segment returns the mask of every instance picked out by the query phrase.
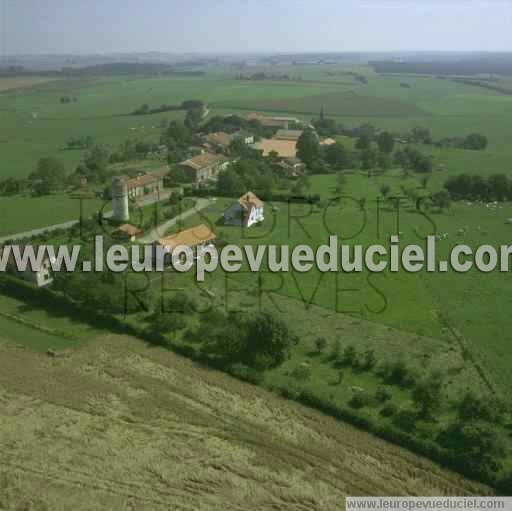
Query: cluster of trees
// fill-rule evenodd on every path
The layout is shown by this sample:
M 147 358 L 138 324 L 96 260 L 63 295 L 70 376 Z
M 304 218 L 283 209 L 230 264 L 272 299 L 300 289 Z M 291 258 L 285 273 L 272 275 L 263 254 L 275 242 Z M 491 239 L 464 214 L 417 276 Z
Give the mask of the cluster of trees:
M 472 133 L 465 137 L 454 137 L 444 138 L 440 140 L 435 142 L 435 145 L 439 147 L 451 147 L 470 150 L 485 150 L 488 144 L 488 140 L 486 136 L 478 133 Z
M 109 175 L 108 170 L 108 165 L 110 161 L 110 151 L 108 147 L 101 145 L 95 145 L 87 151 L 84 155 L 81 162 L 78 165 L 75 171 L 75 175 L 79 177 L 84 177 L 91 182 L 104 182 Z
M 287 324 L 279 317 L 269 312 L 260 312 L 253 315 L 248 315 L 233 313 L 226 313 L 219 311 L 212 311 L 201 316 L 200 329 L 201 337 L 204 341 L 203 350 L 209 355 L 220 360 L 224 365 L 242 364 L 257 370 L 264 370 L 277 367 L 289 358 L 292 347 L 297 344 L 298 339 L 290 330 Z
M 76 103 L 78 100 L 78 98 L 74 96 L 61 96 L 59 100 L 61 104 L 63 104 Z
M 199 100 L 185 100 L 179 105 L 162 104 L 162 105 L 155 107 L 151 107 L 147 104 L 143 104 L 132 112 L 132 115 L 146 115 L 166 112 L 173 111 L 179 111 L 183 110 L 187 111 L 194 110 L 204 110 L 205 106 L 203 101 Z
M 433 169 L 433 158 L 429 155 L 423 153 L 417 148 L 410 146 L 406 146 L 404 149 L 396 151 L 393 156 L 394 163 L 405 169 L 411 169 L 420 173 L 430 173 Z
M 236 115 L 224 116 L 214 116 L 207 120 L 201 128 L 201 131 L 205 133 L 210 133 L 222 131 L 228 133 L 234 133 L 241 130 L 249 131 L 257 137 L 265 138 L 273 136 L 276 130 L 272 128 L 263 127 L 257 119 L 248 120 Z
M 11 177 L 0 180 L 0 196 L 10 196 L 19 194 L 25 192 L 29 188 L 29 184 L 28 180 L 24 179 L 18 179 Z
M 158 144 L 152 142 L 139 140 L 134 140 L 128 139 L 109 155 L 109 162 L 114 164 L 129 161 L 137 158 L 142 159 L 147 158 L 148 154 L 157 152 L 159 148 Z
M 335 341 L 329 358 L 338 368 L 349 367 L 356 371 L 373 371 L 382 378 L 384 385 L 379 386 L 373 395 L 362 389 L 356 389 L 348 404 L 355 409 L 371 406 L 381 406 L 380 415 L 389 419 L 393 425 L 399 429 L 410 433 L 414 431 L 418 421 L 437 423 L 439 415 L 448 403 L 443 393 L 444 381 L 443 375 L 437 371 L 420 377 L 417 371 L 408 366 L 403 359 L 390 360 L 378 365 L 374 352 L 370 348 L 359 352 L 353 345 L 348 345 L 342 351 L 340 341 Z M 498 428 L 505 425 L 508 411 L 504 403 L 494 396 L 475 393 L 469 390 L 455 405 L 456 419 L 431 438 L 447 451 L 450 462 L 463 472 L 486 481 L 495 481 L 503 466 L 504 455 L 506 451 Z M 410 389 L 413 408 L 398 407 L 392 401 L 392 386 Z M 294 378 L 302 381 L 308 378 L 307 368 L 298 368 L 291 374 Z M 317 339 L 317 349 L 320 353 L 328 343 L 323 339 Z M 343 374 L 341 370 L 335 384 L 343 383 Z
M 451 147 L 470 150 L 485 150 L 488 144 L 488 139 L 485 135 L 478 133 L 472 133 L 464 137 L 446 137 L 437 141 L 433 139 L 431 132 L 428 128 L 419 127 L 415 127 L 403 137 L 410 143 L 432 145 L 439 147 Z
M 431 157 L 423 153 L 417 148 L 410 146 L 396 150 L 395 135 L 387 131 L 380 131 L 371 125 L 367 124 L 352 128 L 346 128 L 336 123 L 333 119 L 326 118 L 321 114 L 321 118 L 311 121 L 320 136 L 331 136 L 339 134 L 357 139 L 355 145 L 356 152 L 343 151 L 338 143 L 335 147 L 329 146 L 325 151 L 324 159 L 329 165 L 340 169 L 358 166 L 365 170 L 379 169 L 383 171 L 391 168 L 393 164 L 419 172 L 432 172 L 433 162 Z M 307 145 L 299 153 L 299 157 L 311 168 L 315 169 L 312 161 L 321 159 L 321 148 L 316 147 L 312 138 L 308 136 Z M 431 143 L 430 130 L 421 128 L 415 128 L 407 135 L 407 140 L 412 143 Z
M 461 174 L 447 179 L 444 186 L 454 200 L 459 200 L 463 199 L 470 200 L 478 200 L 489 201 L 494 200 L 499 201 L 512 200 L 512 180 L 504 174 L 495 174 L 487 177 L 487 176 Z
M 47 157 L 39 159 L 36 168 L 28 177 L 32 184 L 32 190 L 37 195 L 44 195 L 54 191 L 62 190 L 65 186 L 66 182 L 66 171 L 62 162 L 54 157 Z
M 244 158 L 235 162 L 226 170 L 220 173 L 217 184 L 217 189 L 221 194 L 229 196 L 238 196 L 250 189 L 263 199 L 271 198 L 274 181 L 274 175 L 271 167 L 266 161 L 261 158 Z
M 395 164 L 407 169 L 412 169 L 418 172 L 431 172 L 433 165 L 431 157 L 412 147 L 408 146 L 402 150 L 395 151 L 395 138 L 391 133 L 384 131 L 373 135 L 370 130 L 364 130 L 357 139 L 355 146 L 356 151 L 349 151 L 339 142 L 325 147 L 321 146 L 317 135 L 311 130 L 306 130 L 300 138 L 297 144 L 297 155 L 308 167 L 312 173 L 323 173 L 330 170 L 340 170 L 357 167 L 370 171 L 377 168 L 385 171 Z
M 457 405 L 457 416 L 454 422 L 443 431 L 438 437 L 439 443 L 450 451 L 459 469 L 485 480 L 490 481 L 495 479 L 497 474 L 503 467 L 503 460 L 506 449 L 496 427 L 503 426 L 507 410 L 505 404 L 491 395 L 479 395 L 468 391 Z
M 417 144 L 434 145 L 438 147 L 453 147 L 471 150 L 485 150 L 488 144 L 488 139 L 485 135 L 478 133 L 472 133 L 464 137 L 447 137 L 437 141 L 433 139 L 430 129 L 422 127 L 414 127 L 407 133 L 398 137 L 404 142 L 411 144 Z M 311 120 L 319 135 L 325 137 L 339 135 L 365 140 L 368 143 L 377 142 L 381 132 L 369 123 L 354 127 L 346 127 L 342 125 L 338 125 L 334 119 L 327 118 L 321 113 L 320 118 Z

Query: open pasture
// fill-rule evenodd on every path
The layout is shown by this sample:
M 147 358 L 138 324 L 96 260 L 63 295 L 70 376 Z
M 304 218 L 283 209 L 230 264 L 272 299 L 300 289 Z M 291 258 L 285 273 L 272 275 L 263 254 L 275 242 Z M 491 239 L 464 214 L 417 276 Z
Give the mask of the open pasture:
M 510 389 L 509 368 L 512 363 L 510 310 L 512 306 L 509 290 L 511 282 L 510 275 L 495 271 L 484 275 L 476 269 L 462 275 L 450 269 L 445 273 L 409 273 L 404 270 L 372 274 L 365 269 L 360 273 L 322 273 L 315 267 L 307 273 L 288 272 L 277 275 L 265 274 L 266 286 L 280 294 L 306 303 L 311 302 L 334 312 L 347 314 L 384 324 L 403 331 L 434 338 L 454 340 L 452 329 L 460 332 L 494 380 L 505 389 Z M 512 205 L 506 204 L 494 209 L 479 205 L 454 204 L 449 212 L 439 213 L 431 211 L 425 216 L 406 203 L 401 207 L 398 226 L 396 210 L 389 206 L 381 206 L 378 213 L 376 203 L 381 183 L 387 183 L 395 194 L 401 194 L 401 187 L 416 188 L 419 194 L 424 193 L 417 178 L 404 179 L 393 175 L 369 179 L 361 175 L 348 176 L 343 194 L 348 197 L 338 202 L 331 201 L 335 194 L 335 176 L 317 176 L 311 178 L 311 192 L 322 194 L 321 206 L 276 203 L 274 209 L 267 203 L 264 225 L 244 231 L 239 228 L 222 226 L 219 220 L 230 201 L 222 198 L 208 209 L 189 219 L 180 228 L 206 223 L 226 242 L 242 245 L 288 245 L 292 248 L 304 244 L 315 248 L 328 243 L 330 235 L 338 236 L 340 242 L 367 247 L 374 244 L 389 246 L 390 235 L 401 232 L 400 247 L 415 243 L 425 248 L 425 236 L 438 233 L 447 233 L 447 240 L 437 242 L 437 258 L 448 260 L 449 250 L 458 243 L 464 243 L 475 249 L 484 243 L 499 248 L 500 244 L 509 245 L 512 227 L 504 222 L 512 216 Z M 235 273 L 229 277 L 234 286 L 257 287 L 257 275 L 252 273 Z M 215 274 L 206 278 L 208 282 L 222 290 L 226 280 L 221 269 L 218 283 Z M 360 211 L 358 200 L 366 198 L 365 212 Z M 429 187 L 435 190 L 435 180 Z M 464 235 L 458 234 L 461 229 L 466 230 Z
M 435 138 L 466 135 L 474 130 L 487 135 L 490 141 L 489 149 L 482 152 L 431 149 L 438 160 L 446 164 L 449 172 L 507 172 L 512 155 L 507 135 L 512 127 L 512 97 L 498 92 L 433 77 L 379 76 L 367 69 L 363 70 L 368 79 L 367 86 L 355 81 L 348 68 L 330 66 L 323 70 L 313 66 L 293 66 L 300 80 L 281 81 L 261 80 L 257 81 L 239 80 L 233 72 L 223 68 L 213 69 L 202 77 L 114 77 L 59 80 L 0 95 L 0 149 L 2 156 L 0 176 L 26 176 L 31 172 L 40 157 L 53 155 L 61 158 L 71 172 L 83 153 L 79 150 L 63 150 L 68 137 L 92 136 L 96 142 L 115 146 L 128 138 L 157 141 L 160 135 L 159 124 L 161 120 L 182 117 L 183 113 L 172 112 L 136 117 L 127 115 L 141 105 L 177 104 L 186 99 L 202 99 L 210 104 L 212 114 L 246 113 L 251 109 L 298 116 L 307 119 L 317 115 L 323 105 L 327 116 L 335 116 L 340 124 L 353 125 L 369 122 L 380 128 L 404 132 L 415 126 L 430 127 Z M 61 96 L 77 97 L 77 103 L 60 104 Z

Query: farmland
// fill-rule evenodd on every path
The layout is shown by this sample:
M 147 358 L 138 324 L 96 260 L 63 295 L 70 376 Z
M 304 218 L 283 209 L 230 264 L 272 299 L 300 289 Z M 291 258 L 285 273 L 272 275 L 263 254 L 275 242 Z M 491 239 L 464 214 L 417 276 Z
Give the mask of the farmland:
M 0 237 L 62 223 L 72 220 L 77 220 L 80 216 L 80 205 L 78 200 L 64 194 L 54 194 L 49 196 L 37 197 L 20 196 L 8 197 L 0 197 Z M 83 214 L 89 216 L 104 205 L 102 201 L 93 199 L 83 200 Z
M 392 167 L 383 175 L 371 176 L 357 169 L 346 170 L 341 200 L 335 175 L 308 175 L 308 193 L 320 196 L 317 205 L 267 201 L 264 224 L 246 232 L 220 225 L 223 212 L 233 199 L 214 198 L 210 207 L 176 226 L 171 231 L 206 222 L 223 242 L 241 245 L 308 245 L 314 249 L 328 241 L 329 234 L 364 248 L 376 243 L 387 245 L 390 235 L 400 232 L 400 245 L 424 244 L 426 235 L 444 232 L 445 238 L 438 245 L 438 258 L 446 258 L 453 245 L 463 243 L 473 246 L 510 244 L 512 205 L 505 202 L 491 208 L 486 203 L 461 201 L 444 211 L 419 212 L 412 200 L 401 209 L 399 225 L 391 202 L 377 212 L 376 201 L 384 184 L 392 196 L 411 189 L 420 197 L 442 189 L 446 177 L 462 172 L 484 175 L 508 172 L 512 154 L 508 138 L 512 123 L 512 97 L 498 92 L 436 77 L 378 76 L 368 68 L 325 67 L 326 71 L 293 65 L 294 77 L 288 80 L 241 80 L 230 70 L 221 67 L 201 78 L 147 77 L 80 79 L 44 84 L 0 96 L 0 125 L 2 129 L 2 176 L 27 176 L 40 156 L 52 155 L 62 159 L 71 173 L 84 151 L 62 149 L 67 137 L 92 135 L 97 142 L 114 146 L 130 139 L 158 142 L 161 132 L 160 121 L 183 117 L 182 112 L 134 116 L 128 114 L 141 105 L 177 104 L 189 98 L 207 101 L 212 115 L 255 111 L 293 115 L 309 120 L 323 108 L 327 116 L 348 127 L 368 123 L 401 134 L 416 126 L 430 128 L 434 139 L 480 133 L 490 138 L 487 150 L 477 151 L 422 145 L 418 148 L 433 155 L 442 171 L 434 171 L 424 183 L 419 176 Z M 346 410 L 359 390 L 371 397 L 371 404 L 354 413 L 380 428 L 395 428 L 396 418 L 385 417 L 377 395 L 383 384 L 382 367 L 400 359 L 415 375 L 442 374 L 442 404 L 435 422 L 417 420 L 415 438 L 433 442 L 456 418 L 456 405 L 469 389 L 483 395 L 496 395 L 510 405 L 510 368 L 512 361 L 510 274 L 470 272 L 462 276 L 449 269 L 446 273 L 395 273 L 323 274 L 315 269 L 307 273 L 284 273 L 282 280 L 263 272 L 263 278 L 274 293 L 264 295 L 265 303 L 289 322 L 300 340 L 283 366 L 263 372 L 261 384 L 276 392 L 299 398 L 302 391 L 338 409 Z M 44 197 L 14 196 L 0 199 L 0 235 L 76 218 L 77 202 L 63 194 Z M 256 276 L 248 273 L 228 275 L 220 270 L 198 288 L 190 275 L 165 274 L 169 288 L 198 291 L 197 296 L 209 296 L 218 307 L 252 313 L 262 304 Z M 75 347 L 42 328 L 30 336 L 30 326 L 3 316 L 0 321 L 8 337 L 31 337 L 25 345 L 38 349 Z M 371 351 L 377 359 L 375 371 L 343 366 L 334 361 L 331 352 L 339 342 L 342 351 L 354 347 L 359 355 Z M 204 347 L 196 329 L 200 318 L 188 318 L 185 332 L 165 336 L 170 346 L 198 354 Z M 504 466 L 499 475 L 507 475 L 512 467 L 510 440 L 510 416 L 495 429 L 506 445 Z M 392 404 L 407 412 L 414 406 L 411 390 L 396 384 L 392 389 Z M 143 310 L 119 319 L 133 326 L 149 328 L 153 317 Z M 34 308 L 29 311 L 35 324 L 50 325 L 57 319 Z M 169 470 L 162 460 L 157 460 L 154 472 L 161 481 L 167 481 Z M 163 288 L 159 276 L 151 275 L 151 295 L 157 300 Z M 294 375 L 306 364 L 310 373 L 307 382 L 298 383 Z M 149 161 L 116 167 L 120 172 L 129 167 L 151 168 Z M 314 351 L 319 336 L 326 339 L 327 352 Z M 77 102 L 60 104 L 61 95 L 77 96 Z M 87 339 L 87 329 L 76 333 L 79 345 Z M 6 301 L 6 308 L 20 315 L 19 306 Z M 307 488 L 312 500 L 317 506 L 317 488 Z M 354 139 L 338 137 L 348 147 L 353 148 Z M 366 84 L 355 79 L 354 69 L 365 77 Z M 99 202 L 90 200 L 87 212 L 93 212 Z M 83 353 L 100 349 L 96 345 L 83 347 Z M 107 378 L 121 371 L 117 366 L 107 372 Z M 150 207 L 144 213 L 146 221 L 151 215 Z M 116 413 L 122 416 L 126 402 Z
M 431 153 L 439 164 L 445 165 L 448 173 L 462 172 L 488 174 L 508 171 L 512 155 L 508 134 L 512 128 L 512 96 L 434 77 L 380 76 L 365 68 L 355 68 L 368 77 L 368 85 L 359 84 L 347 73 L 354 68 L 327 66 L 325 72 L 306 66 L 292 68 L 301 79 L 279 82 L 238 80 L 225 68 L 215 69 L 202 78 L 186 77 L 151 78 L 138 76 L 131 77 L 87 78 L 66 79 L 32 85 L 28 88 L 0 93 L 0 151 L 2 158 L 0 177 L 25 177 L 33 171 L 39 157 L 56 156 L 71 173 L 82 157 L 83 151 L 64 149 L 68 137 L 92 136 L 95 142 L 115 147 L 127 139 L 158 142 L 160 135 L 159 123 L 164 119 L 182 118 L 183 112 L 170 112 L 144 116 L 127 115 L 142 104 L 176 104 L 191 97 L 209 102 L 213 114 L 246 113 L 251 110 L 293 114 L 306 119 L 316 116 L 323 105 L 327 115 L 348 126 L 369 122 L 378 127 L 404 132 L 417 125 L 430 128 L 434 137 L 461 136 L 477 130 L 488 136 L 490 143 L 488 150 L 478 152 L 428 146 L 425 151 Z M 11 211 L 10 219 L 2 215 L 0 222 L 0 236 L 75 218 L 73 202 L 64 198 L 42 199 L 19 197 L 8 199 L 0 197 L 0 211 Z M 59 99 L 64 95 L 77 97 L 77 103 L 61 104 Z M 410 88 L 400 87 L 405 82 Z
M 452 270 L 445 273 L 386 273 L 372 276 L 368 271 L 358 274 L 323 274 L 314 269 L 304 274 L 285 273 L 278 293 L 300 300 L 309 300 L 335 312 L 352 314 L 408 332 L 438 338 L 452 338 L 447 329 L 447 323 L 465 335 L 473 348 L 484 360 L 492 379 L 503 385 L 504 395 L 510 390 L 509 369 L 512 362 L 509 310 L 512 305 L 508 291 L 510 280 L 509 275 L 498 272 L 483 274 L 477 270 L 461 275 Z M 321 195 L 324 208 L 313 208 L 309 206 L 278 204 L 276 212 L 268 211 L 264 226 L 245 233 L 235 228 L 217 227 L 218 220 L 229 201 L 221 201 L 194 218 L 188 219 L 185 227 L 207 222 L 223 239 L 236 244 L 297 245 L 308 244 L 314 249 L 328 242 L 329 235 L 335 235 L 346 243 L 357 244 L 367 247 L 375 243 L 388 244 L 390 235 L 397 232 L 395 210 L 384 210 L 377 214 L 375 199 L 379 194 L 378 188 L 383 183 L 388 184 L 395 193 L 400 194 L 400 186 L 416 186 L 421 193 L 419 182 L 413 178 L 407 179 L 389 176 L 370 179 L 360 176 L 349 176 L 344 193 L 353 198 L 339 203 L 328 202 L 334 196 L 335 180 L 333 176 L 311 177 L 311 191 Z M 482 206 L 459 204 L 454 206 L 450 213 L 432 214 L 427 218 L 405 206 L 401 210 L 400 217 L 401 245 L 416 244 L 423 246 L 425 236 L 436 233 L 449 233 L 450 239 L 438 243 L 438 258 L 448 258 L 449 250 L 457 243 L 464 243 L 475 248 L 481 244 L 506 245 L 510 240 L 510 226 L 505 224 L 505 220 L 512 216 L 512 206 L 508 204 L 493 212 Z M 362 197 L 366 197 L 368 206 L 364 215 L 355 204 Z M 235 275 L 236 280 L 254 285 L 254 278 Z M 467 226 L 468 231 L 463 238 L 456 233 Z
M 455 170 L 488 172 L 506 170 L 511 155 L 507 137 L 512 109 L 512 97 L 444 79 L 377 76 L 366 69 L 368 84 L 363 86 L 347 76 L 340 85 L 338 78 L 300 67 L 294 71 L 302 75 L 302 80 L 281 82 L 236 80 L 232 73 L 220 69 L 201 78 L 147 78 L 143 77 L 63 80 L 0 95 L 0 116 L 2 163 L 0 171 L 3 176 L 26 176 L 32 171 L 38 158 L 50 155 L 59 156 L 71 171 L 80 159 L 80 151 L 63 150 L 68 137 L 91 135 L 99 143 L 116 145 L 128 138 L 158 141 L 160 120 L 183 115 L 177 112 L 135 117 L 127 115 L 142 104 L 175 104 L 187 99 L 196 98 L 208 102 L 215 113 L 246 112 L 251 109 L 300 115 L 307 119 L 317 115 L 323 104 L 327 114 L 348 125 L 368 122 L 387 129 L 406 130 L 418 125 L 431 128 L 435 138 L 466 134 L 477 129 L 488 136 L 491 143 L 490 150 L 469 158 L 452 150 L 444 150 L 437 156 Z M 63 95 L 76 95 L 78 102 L 62 105 L 58 99 Z M 406 89 L 399 85 L 405 81 L 411 87 Z
M 241 383 L 215 371 L 208 371 L 159 348 L 147 348 L 135 339 L 117 336 L 101 336 L 59 359 L 6 345 L 4 332 L 0 339 L 0 400 L 2 465 L 0 469 L 0 501 L 3 508 L 66 509 L 98 509 L 169 509 L 170 503 L 174 509 L 292 509 L 329 510 L 340 509 L 345 495 L 453 495 L 488 494 L 489 490 L 442 469 L 432 463 L 310 410 L 275 397 L 256 387 Z

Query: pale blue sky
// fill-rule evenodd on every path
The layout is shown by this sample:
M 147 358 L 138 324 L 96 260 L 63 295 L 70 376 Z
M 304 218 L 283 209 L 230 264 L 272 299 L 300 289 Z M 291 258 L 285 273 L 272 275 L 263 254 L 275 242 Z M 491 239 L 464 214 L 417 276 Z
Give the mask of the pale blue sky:
M 256 52 L 449 50 L 512 51 L 512 0 L 130 0 L 0 0 L 0 54 L 45 53 L 95 53 L 149 51 L 178 52 Z

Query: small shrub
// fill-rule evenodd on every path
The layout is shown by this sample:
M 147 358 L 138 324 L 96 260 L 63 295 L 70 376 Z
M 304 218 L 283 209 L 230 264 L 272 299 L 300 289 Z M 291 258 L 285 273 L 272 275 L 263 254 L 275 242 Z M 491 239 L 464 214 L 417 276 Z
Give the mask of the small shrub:
M 351 346 L 347 346 L 343 352 L 342 357 L 342 363 L 347 366 L 352 366 L 352 367 L 357 365 L 357 352 L 354 346 L 350 345 Z
M 326 348 L 328 343 L 325 337 L 318 337 L 315 341 L 315 346 L 318 353 L 322 353 Z
M 352 397 L 349 402 L 349 404 L 352 408 L 359 409 L 369 405 L 371 401 L 371 400 L 367 393 L 365 392 L 356 392 Z
M 394 416 L 393 422 L 395 426 L 407 432 L 411 432 L 415 429 L 417 417 L 417 414 L 411 410 L 403 409 L 397 412 Z
M 377 360 L 376 361 L 375 351 L 371 349 L 364 351 L 360 365 L 360 367 L 368 371 L 374 368 L 376 364 Z
M 303 365 L 302 365 L 293 369 L 292 373 L 291 371 L 291 376 L 296 380 L 302 382 L 308 381 L 311 377 L 311 371 L 310 367 Z
M 330 359 L 334 361 L 338 361 L 340 359 L 341 351 L 341 343 L 339 339 L 336 339 L 333 344 L 331 350 Z
M 228 367 L 227 370 L 230 374 L 240 379 L 256 385 L 262 383 L 263 377 L 262 373 L 244 364 L 237 363 Z
M 396 415 L 398 411 L 398 410 L 397 406 L 393 403 L 386 403 L 380 411 L 380 415 L 384 417 L 391 417 Z
M 383 366 L 382 370 L 382 374 L 384 379 L 386 383 L 396 385 L 405 386 L 413 384 L 415 379 L 413 374 L 402 359 L 392 361 L 388 362 Z
M 379 386 L 376 391 L 375 394 L 375 400 L 379 403 L 384 403 L 388 401 L 392 398 L 392 394 L 389 389 L 383 386 Z

